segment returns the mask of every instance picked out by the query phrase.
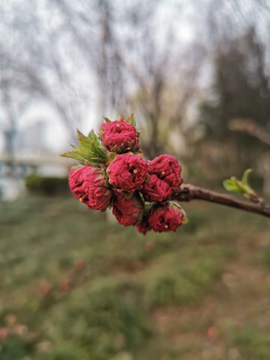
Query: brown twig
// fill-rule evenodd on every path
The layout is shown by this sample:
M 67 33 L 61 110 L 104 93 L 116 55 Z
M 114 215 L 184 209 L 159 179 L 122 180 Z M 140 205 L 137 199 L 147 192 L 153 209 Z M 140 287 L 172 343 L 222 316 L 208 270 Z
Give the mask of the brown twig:
M 262 142 L 270 146 L 270 138 L 269 134 L 267 130 L 259 126 L 253 121 L 249 119 L 245 120 L 246 119 L 233 119 L 229 122 L 228 126 L 230 130 L 236 131 L 240 131 L 245 132 L 257 138 Z
M 202 200 L 214 203 L 231 207 L 254 213 L 262 215 L 270 218 L 270 206 L 266 205 L 262 202 L 258 202 L 256 203 L 248 201 L 241 200 L 237 198 L 227 195 L 206 189 L 199 187 L 194 186 L 190 184 L 182 184 L 177 193 L 173 196 L 173 200 L 188 202 L 192 200 Z

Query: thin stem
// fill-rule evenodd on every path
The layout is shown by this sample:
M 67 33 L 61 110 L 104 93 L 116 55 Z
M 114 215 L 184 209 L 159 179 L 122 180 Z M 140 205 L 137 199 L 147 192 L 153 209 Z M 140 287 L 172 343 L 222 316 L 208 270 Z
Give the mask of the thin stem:
M 266 205 L 262 202 L 257 202 L 257 203 L 241 200 L 237 198 L 227 195 L 206 189 L 199 187 L 194 186 L 190 184 L 182 184 L 177 193 L 173 198 L 175 200 L 188 202 L 192 200 L 202 200 L 218 204 L 227 206 L 258 214 L 265 216 L 270 218 L 270 206 Z

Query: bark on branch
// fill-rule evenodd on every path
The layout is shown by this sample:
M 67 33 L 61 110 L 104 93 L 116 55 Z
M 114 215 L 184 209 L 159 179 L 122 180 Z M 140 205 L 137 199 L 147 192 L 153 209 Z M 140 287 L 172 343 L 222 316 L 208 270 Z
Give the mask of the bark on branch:
M 258 214 L 265 216 L 270 218 L 270 206 L 264 204 L 263 201 L 257 202 L 246 201 L 227 195 L 206 189 L 199 187 L 194 186 L 190 184 L 182 184 L 179 189 L 177 194 L 173 196 L 174 201 L 175 200 L 188 202 L 192 200 L 202 200 L 218 204 L 227 206 Z

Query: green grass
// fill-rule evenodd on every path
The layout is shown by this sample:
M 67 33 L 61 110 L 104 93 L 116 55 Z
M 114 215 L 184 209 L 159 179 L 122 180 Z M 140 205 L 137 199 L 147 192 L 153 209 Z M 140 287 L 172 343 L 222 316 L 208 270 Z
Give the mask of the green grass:
M 194 332 L 199 336 L 205 333 L 212 321 L 198 318 L 203 302 L 210 296 L 224 296 L 224 290 L 221 284 L 222 275 L 229 263 L 238 259 L 239 252 L 235 239 L 247 239 L 247 245 L 254 235 L 263 234 L 268 230 L 267 219 L 216 206 L 195 203 L 185 205 L 190 222 L 175 233 L 158 234 L 150 233 L 144 237 L 132 227 L 126 228 L 114 223 L 107 223 L 105 214 L 88 210 L 84 205 L 72 198 L 27 197 L 11 203 L 0 202 L 0 328 L 1 360 L 21 360 L 28 356 L 33 360 L 118 360 L 161 360 L 165 359 L 192 358 L 194 349 L 199 348 L 185 343 L 174 342 L 173 338 L 181 331 Z M 174 330 L 159 328 L 155 312 L 170 309 L 198 311 L 193 323 L 183 326 L 181 316 L 176 318 L 179 323 Z M 255 344 L 268 349 L 268 336 L 263 332 Z M 236 335 L 231 339 L 224 339 L 238 347 L 245 354 L 239 339 Z M 260 359 L 261 353 L 254 350 L 251 359 Z M 79 260 L 84 262 L 80 269 L 74 265 Z M 246 342 L 252 344 L 253 338 L 246 336 Z M 8 336 L 2 335 L 3 328 L 7 328 Z M 259 256 L 250 251 L 250 257 Z M 8 320 L 10 316 L 14 318 L 12 324 Z

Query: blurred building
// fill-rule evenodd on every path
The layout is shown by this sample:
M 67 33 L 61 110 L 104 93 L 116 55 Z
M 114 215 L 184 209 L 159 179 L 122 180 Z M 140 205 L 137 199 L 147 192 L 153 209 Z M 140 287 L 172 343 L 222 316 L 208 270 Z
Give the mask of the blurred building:
M 49 150 L 48 144 L 46 140 L 46 129 L 48 126 L 45 120 L 40 119 L 35 123 L 30 125 L 18 132 L 17 132 L 15 136 L 14 147 L 15 152 L 21 151 L 25 152 L 32 153 Z
M 5 136 L 5 144 L 4 149 L 7 151 L 0 153 L 0 195 L 2 199 L 15 199 L 24 193 L 24 179 L 25 177 L 35 173 L 45 176 L 54 176 L 58 177 L 66 176 L 71 163 L 68 159 L 60 158 L 58 150 L 52 149 L 51 142 L 51 128 L 51 123 L 44 119 L 37 119 L 37 120 L 26 126 L 14 134 L 13 148 L 12 152 L 8 151 L 7 152 L 9 139 Z

